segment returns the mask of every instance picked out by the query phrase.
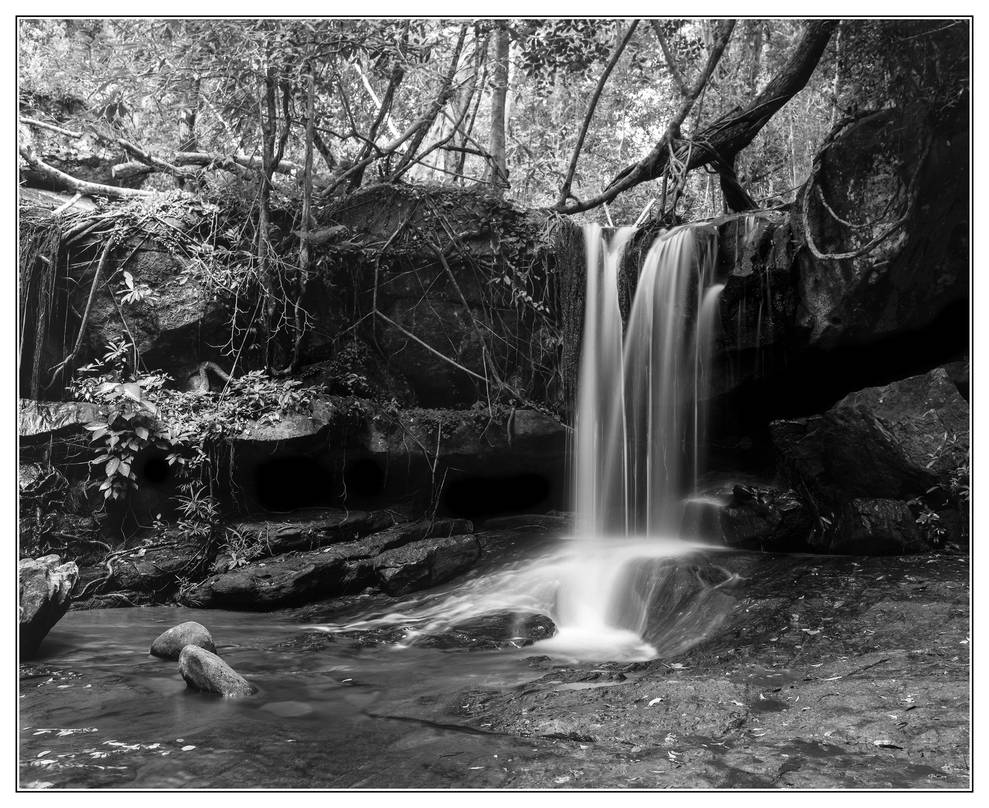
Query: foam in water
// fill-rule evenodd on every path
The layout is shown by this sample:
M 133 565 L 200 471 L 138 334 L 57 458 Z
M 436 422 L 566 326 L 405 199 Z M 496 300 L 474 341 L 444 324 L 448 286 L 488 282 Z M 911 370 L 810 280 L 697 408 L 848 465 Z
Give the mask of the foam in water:
M 661 651 L 683 649 L 707 632 L 720 617 L 703 612 L 713 588 L 685 576 L 672 560 L 696 551 L 697 546 L 682 538 L 683 498 L 701 470 L 705 418 L 704 403 L 710 382 L 710 358 L 721 285 L 713 285 L 718 232 L 711 226 L 681 227 L 660 236 L 649 250 L 639 277 L 625 335 L 618 300 L 618 280 L 625 250 L 635 230 L 621 227 L 606 240 L 599 225 L 585 226 L 587 286 L 575 432 L 575 535 L 551 553 L 462 584 L 441 596 L 434 594 L 404 604 L 399 611 L 333 629 L 361 630 L 383 625 L 406 625 L 411 641 L 419 634 L 441 631 L 476 616 L 498 612 L 549 614 L 559 629 L 554 638 L 536 643 L 532 649 L 576 659 L 603 660 L 641 660 L 654 658 Z M 667 596 L 666 626 L 649 625 L 650 606 Z

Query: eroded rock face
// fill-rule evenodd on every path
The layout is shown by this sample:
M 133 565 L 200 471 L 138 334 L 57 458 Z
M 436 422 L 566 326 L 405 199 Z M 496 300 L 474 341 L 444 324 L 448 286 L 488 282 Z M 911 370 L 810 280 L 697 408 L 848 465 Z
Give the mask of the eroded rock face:
M 190 645 L 198 647 L 215 654 L 216 648 L 210 633 L 206 627 L 196 621 L 187 621 L 171 628 L 159 635 L 153 642 L 150 648 L 150 654 L 163 659 L 178 660 L 183 649 Z
M 968 296 L 968 145 L 966 112 L 961 108 L 936 116 L 934 111 L 921 104 L 905 109 L 888 109 L 866 115 L 839 132 L 819 156 L 820 171 L 799 195 L 798 210 L 807 195 L 807 219 L 799 221 L 804 240 L 812 240 L 818 252 L 831 256 L 857 252 L 889 231 L 890 235 L 861 255 L 830 260 L 817 259 L 808 249 L 799 254 L 797 281 L 801 304 L 800 325 L 808 330 L 810 344 L 825 347 L 866 343 L 891 334 L 928 325 L 948 304 Z
M 421 407 L 464 406 L 486 397 L 484 377 L 489 375 L 491 348 L 486 357 L 481 334 L 490 327 L 504 339 L 517 340 L 527 351 L 505 351 L 497 358 L 501 376 L 507 380 L 517 374 L 523 385 L 555 362 L 556 346 L 544 341 L 533 314 L 549 283 L 543 258 L 553 259 L 545 244 L 547 217 L 518 209 L 510 203 L 487 193 L 439 186 L 379 186 L 358 190 L 327 215 L 347 230 L 347 241 L 353 245 L 389 244 L 388 259 L 372 267 L 359 253 L 349 253 L 331 243 L 318 247 L 333 269 L 312 281 L 308 295 L 314 302 L 341 297 L 335 289 L 352 287 L 361 314 L 372 310 L 372 303 L 384 317 L 373 324 L 375 340 L 392 373 L 405 379 Z M 453 362 L 475 373 L 472 377 L 456 367 Z M 326 306 L 314 305 L 311 312 L 326 311 Z M 443 257 L 430 245 L 434 240 Z
M 36 559 L 22 559 L 18 566 L 19 592 L 19 645 L 21 658 L 26 659 L 35 655 L 44 637 L 68 610 L 71 592 L 78 577 L 78 566 L 73 562 L 62 563 L 58 555 L 49 555 Z
M 185 645 L 179 656 L 179 672 L 189 687 L 199 691 L 226 697 L 239 697 L 250 696 L 257 692 L 257 688 L 251 684 L 214 653 L 194 645 Z
M 714 394 L 729 392 L 748 381 L 790 378 L 795 364 L 815 363 L 834 376 L 824 382 L 840 389 L 842 368 L 827 366 L 828 352 L 868 346 L 896 354 L 898 341 L 912 339 L 922 329 L 933 329 L 944 350 L 930 344 L 931 363 L 944 361 L 965 348 L 965 328 L 952 328 L 945 318 L 963 318 L 968 289 L 968 123 L 963 105 L 935 112 L 919 103 L 906 109 L 886 109 L 866 115 L 838 129 L 819 155 L 814 173 L 786 214 L 759 212 L 732 217 L 719 226 L 719 277 L 726 283 L 720 299 L 721 331 L 715 350 Z
M 102 355 L 109 343 L 125 338 L 130 341 L 132 334 L 146 366 L 167 371 L 181 383 L 187 374 L 188 366 L 199 359 L 214 359 L 214 351 L 209 345 L 222 345 L 230 327 L 225 325 L 226 311 L 224 306 L 197 275 L 189 272 L 189 266 L 164 248 L 154 249 L 146 243 L 137 250 L 138 244 L 121 247 L 120 263 L 133 251 L 126 265 L 136 284 L 146 284 L 154 292 L 154 297 L 127 305 L 127 331 L 122 324 L 115 302 L 106 290 L 94 298 L 86 339 L 93 356 Z M 80 285 L 88 293 L 89 283 L 82 277 Z

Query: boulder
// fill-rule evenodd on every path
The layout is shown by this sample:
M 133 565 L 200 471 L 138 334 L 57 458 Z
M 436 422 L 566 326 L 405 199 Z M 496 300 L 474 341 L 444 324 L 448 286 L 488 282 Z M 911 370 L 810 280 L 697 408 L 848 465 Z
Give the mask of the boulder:
M 939 367 L 928 373 L 914 376 L 886 385 L 853 392 L 837 403 L 836 408 L 860 408 L 880 419 L 911 463 L 929 470 L 946 489 L 950 484 L 951 478 L 958 468 L 968 462 L 970 437 L 969 420 L 969 403 L 963 398 L 947 367 Z
M 383 590 L 392 595 L 400 595 L 441 584 L 471 568 L 480 556 L 480 546 L 473 534 L 442 539 L 426 539 L 381 554 L 374 561 L 375 574 Z
M 190 688 L 203 692 L 228 697 L 240 697 L 254 695 L 258 690 L 214 653 L 195 645 L 185 645 L 178 658 L 180 674 Z
M 43 639 L 69 608 L 70 595 L 78 577 L 78 568 L 74 562 L 61 563 L 61 559 L 56 555 L 49 555 L 36 559 L 22 559 L 18 566 L 19 592 L 19 645 L 21 658 L 26 659 L 35 655 Z
M 735 485 L 733 489 L 731 499 L 721 510 L 720 521 L 723 538 L 727 546 L 780 552 L 793 551 L 805 548 L 814 526 L 813 517 L 793 491 Z
M 964 519 L 954 518 L 965 507 L 969 461 L 969 406 L 951 375 L 957 368 L 940 367 L 926 373 L 848 394 L 825 413 L 807 418 L 773 422 L 769 428 L 780 457 L 780 471 L 794 489 L 803 495 L 809 508 L 828 525 L 812 542 L 835 552 L 887 553 L 916 551 L 926 545 L 908 503 L 918 508 L 935 509 L 941 527 L 946 525 L 952 540 L 965 542 Z
M 909 506 L 904 501 L 885 499 L 853 499 L 842 511 L 834 527 L 835 531 L 829 545 L 830 552 L 876 555 L 889 555 L 920 552 L 930 548 L 921 533 Z
M 187 621 L 171 628 L 159 635 L 153 642 L 150 649 L 150 654 L 163 659 L 175 660 L 179 659 L 182 649 L 189 645 L 196 646 L 212 653 L 216 653 L 216 648 L 209 631 L 200 623 L 193 621 Z
M 796 491 L 804 491 L 827 508 L 854 498 L 911 499 L 921 495 L 937 482 L 935 475 L 923 464 L 911 459 L 885 423 L 864 407 L 838 406 L 822 414 L 799 419 L 777 421 L 770 424 L 770 433 L 780 457 L 782 474 Z
M 821 260 L 809 249 L 799 251 L 796 276 L 800 301 L 799 326 L 807 331 L 810 345 L 825 348 L 863 344 L 924 327 L 955 302 L 966 300 L 969 290 L 968 116 L 966 102 L 936 110 L 920 102 L 911 106 L 888 108 L 871 113 L 837 129 L 815 160 L 815 174 L 799 193 L 794 221 L 802 242 L 813 244 L 818 254 L 848 256 Z M 867 250 L 862 249 L 889 232 L 889 236 Z

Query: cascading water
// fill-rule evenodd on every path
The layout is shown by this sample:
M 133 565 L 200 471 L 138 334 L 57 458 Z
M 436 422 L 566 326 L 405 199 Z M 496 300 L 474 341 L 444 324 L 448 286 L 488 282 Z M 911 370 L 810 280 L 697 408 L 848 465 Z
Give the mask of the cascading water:
M 608 647 L 622 649 L 624 656 L 652 655 L 654 651 L 642 638 L 657 580 L 645 563 L 690 549 L 679 539 L 683 517 L 682 499 L 689 482 L 695 482 L 701 466 L 707 389 L 710 382 L 710 357 L 721 285 L 713 285 L 718 232 L 712 227 L 682 227 L 660 236 L 649 251 L 641 271 L 624 340 L 617 296 L 617 276 L 632 229 L 619 229 L 607 243 L 599 226 L 585 226 L 587 273 L 585 319 L 576 422 L 576 500 L 578 560 L 561 584 L 558 605 L 559 634 L 545 645 L 593 650 Z
M 728 596 L 682 559 L 700 546 L 683 526 L 683 497 L 695 483 L 701 466 L 711 350 L 718 320 L 718 297 L 723 286 L 713 283 L 717 246 L 717 228 L 700 225 L 681 227 L 660 236 L 652 246 L 642 267 L 625 334 L 618 302 L 618 275 L 633 228 L 619 228 L 606 239 L 600 226 L 585 227 L 587 270 L 584 333 L 578 384 L 574 477 L 576 527 L 574 535 L 550 552 L 464 582 L 447 592 L 428 594 L 396 607 L 392 612 L 345 625 L 321 626 L 326 631 L 362 631 L 384 626 L 406 626 L 406 643 L 485 614 L 550 614 L 559 631 L 553 638 L 535 643 L 533 649 L 584 660 L 643 660 L 681 651 L 710 634 L 726 614 Z M 658 603 L 665 619 L 648 620 Z

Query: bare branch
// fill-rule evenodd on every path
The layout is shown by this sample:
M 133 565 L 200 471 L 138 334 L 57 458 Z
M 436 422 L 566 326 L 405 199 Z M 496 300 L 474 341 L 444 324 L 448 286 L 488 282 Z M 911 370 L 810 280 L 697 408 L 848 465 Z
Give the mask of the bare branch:
M 29 126 L 48 130 L 73 138 L 80 138 L 84 135 L 82 132 L 67 130 L 52 124 L 37 120 L 21 117 L 19 119 L 19 123 Z
M 379 149 L 377 154 L 364 157 L 339 176 L 323 193 L 328 197 L 346 181 L 364 171 L 367 166 L 375 160 L 393 153 L 407 141 L 414 138 L 414 142 L 406 150 L 407 162 L 411 160 L 416 150 L 453 90 L 452 83 L 468 26 L 462 25 L 458 41 L 450 67 L 437 96 L 426 112 L 417 119 L 395 140 Z M 400 163 L 398 169 L 402 168 L 404 163 Z
M 716 36 L 705 68 L 661 138 L 647 156 L 619 173 L 602 193 L 590 200 L 553 208 L 560 212 L 569 214 L 587 210 L 612 200 L 622 192 L 640 183 L 661 176 L 669 162 L 671 154 L 683 164 L 683 170 L 688 171 L 719 160 L 728 165 L 736 154 L 749 144 L 771 117 L 805 86 L 813 72 L 837 24 L 836 20 L 810 20 L 807 25 L 788 62 L 747 107 L 730 111 L 685 142 L 680 140 L 679 128 L 711 75 L 723 52 L 734 23 L 730 21 Z
M 91 196 L 104 196 L 116 199 L 126 199 L 151 196 L 151 191 L 110 186 L 77 179 L 47 164 L 34 154 L 33 150 L 23 145 L 19 150 L 21 157 L 37 171 L 55 185 L 63 189 Z

